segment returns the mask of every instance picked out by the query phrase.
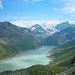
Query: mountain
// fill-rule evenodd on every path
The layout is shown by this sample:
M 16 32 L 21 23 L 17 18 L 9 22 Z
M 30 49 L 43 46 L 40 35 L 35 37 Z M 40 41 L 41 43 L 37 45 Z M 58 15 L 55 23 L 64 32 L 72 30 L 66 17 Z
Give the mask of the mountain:
M 68 27 L 75 27 L 75 25 L 74 24 L 70 24 L 67 20 L 66 22 L 63 22 L 56 25 L 58 26 L 54 27 L 58 30 L 63 30 L 67 28 Z
M 9 22 L 0 22 L 0 59 L 3 59 L 9 57 L 13 55 L 15 55 L 22 51 L 25 51 L 29 49 L 33 49 L 39 46 L 40 46 L 38 41 L 36 39 L 33 34 L 29 29 L 20 27 L 14 25 Z
M 56 32 L 58 32 L 68 27 L 75 27 L 75 21 L 68 21 L 64 22 L 54 21 L 12 21 L 11 23 L 21 27 L 24 27 L 29 28 L 37 24 L 41 26 L 46 32 L 46 36 L 44 37 L 47 37 L 51 35 Z
M 45 45 L 60 45 L 69 41 L 75 39 L 75 27 L 69 27 L 59 32 L 57 32 L 48 37 L 44 39 L 42 43 Z
M 45 24 L 43 25 L 36 24 L 28 28 L 33 32 L 33 33 L 39 42 L 40 42 L 45 38 L 49 36 L 55 32 L 57 32 L 53 30 L 53 27 L 51 31 L 51 27 L 49 26 L 48 25 L 48 29 Z
M 37 24 L 32 26 L 29 28 L 32 32 L 33 30 L 33 33 L 38 34 L 45 34 L 47 32 L 42 28 L 43 27 L 38 24 Z

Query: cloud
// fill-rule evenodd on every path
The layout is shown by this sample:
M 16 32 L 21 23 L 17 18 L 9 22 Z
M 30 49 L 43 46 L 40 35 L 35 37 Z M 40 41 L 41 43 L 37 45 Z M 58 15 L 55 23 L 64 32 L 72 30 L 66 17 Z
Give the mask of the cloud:
M 3 9 L 2 2 L 1 0 L 0 1 L 0 9 Z
M 68 14 L 70 14 L 75 13 L 75 0 L 62 0 L 66 3 L 64 3 L 64 7 L 61 9 L 63 13 Z
M 5 17 L 0 17 L 0 20 L 4 21 L 11 20 L 25 20 L 29 19 L 27 20 L 31 19 L 35 19 L 35 17 L 22 17 L 24 16 L 21 17 L 17 16 L 19 17 L 13 16 L 9 17 L 11 16 L 7 16 Z
M 49 1 L 57 3 L 62 5 L 62 8 L 59 9 L 59 11 L 60 9 L 62 13 L 67 14 L 75 14 L 75 0 L 23 0 L 26 1 L 34 2 L 43 1 Z M 52 9 L 57 11 L 58 9 L 56 8 L 54 8 Z
M 72 15 L 70 16 L 75 18 L 75 15 Z
M 50 0 L 62 6 L 60 7 L 59 11 L 60 9 L 61 13 L 70 15 L 71 17 L 75 17 L 75 0 L 58 0 L 54 1 L 56 0 Z M 58 9 L 53 9 L 56 10 Z
M 75 13 L 75 0 L 58 0 L 55 2 L 62 3 L 63 3 L 63 8 L 62 6 L 61 11 L 65 14 Z
M 53 8 L 53 10 L 57 11 L 58 9 L 57 8 Z

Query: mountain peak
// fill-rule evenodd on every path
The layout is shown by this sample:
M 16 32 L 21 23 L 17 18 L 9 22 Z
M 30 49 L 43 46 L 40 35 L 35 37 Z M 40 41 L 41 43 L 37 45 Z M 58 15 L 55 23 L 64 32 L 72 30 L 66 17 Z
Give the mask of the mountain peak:
M 75 27 L 75 25 L 71 24 L 67 21 L 65 22 L 63 22 L 56 25 L 58 26 L 54 27 L 58 30 L 63 30 L 67 28 L 68 27 Z
M 70 24 L 67 20 L 66 22 L 62 22 L 62 23 L 70 25 Z
M 42 28 L 43 27 L 38 24 L 36 24 L 30 27 L 31 31 L 32 31 L 37 34 L 42 34 L 47 32 Z
M 62 22 L 57 25 L 61 25 L 59 24 L 63 25 L 65 24 L 66 25 L 70 25 L 70 24 L 67 20 L 66 22 Z
M 66 23 L 69 23 L 67 20 Z
M 12 25 L 10 22 L 6 21 L 4 22 L 0 22 L 0 26 L 8 26 Z
M 34 25 L 30 27 L 42 27 L 38 24 L 34 24 L 36 25 Z

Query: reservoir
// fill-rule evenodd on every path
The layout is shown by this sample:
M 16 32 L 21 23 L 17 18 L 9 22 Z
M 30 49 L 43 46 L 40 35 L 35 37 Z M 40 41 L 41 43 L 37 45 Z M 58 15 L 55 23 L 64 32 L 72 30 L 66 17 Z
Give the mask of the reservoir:
M 29 51 L 30 52 L 20 53 L 22 54 L 18 57 L 16 57 L 14 58 L 0 63 L 0 72 L 8 70 L 13 70 L 20 69 L 27 68 L 33 65 L 37 65 L 40 64 L 44 65 L 49 64 L 50 58 L 48 58 L 47 59 L 46 54 L 54 48 L 56 47 L 53 46 L 42 46 L 41 48 Z

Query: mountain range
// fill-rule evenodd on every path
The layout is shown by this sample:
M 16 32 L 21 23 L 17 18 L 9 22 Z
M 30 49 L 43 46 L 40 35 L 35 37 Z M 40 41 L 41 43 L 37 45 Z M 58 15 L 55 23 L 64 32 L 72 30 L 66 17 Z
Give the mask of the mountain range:
M 39 42 L 43 45 L 60 45 L 74 39 L 75 37 L 75 29 L 74 25 L 71 24 L 70 26 L 69 22 L 66 21 L 66 22 L 58 24 L 57 26 L 56 24 L 56 28 L 58 28 L 59 26 L 60 30 L 61 31 L 53 33 L 52 35 L 50 34 L 47 33 L 49 32 L 53 32 L 53 30 L 51 30 L 48 28 L 46 29 L 44 25 L 42 26 L 38 24 L 36 24 L 28 28 L 23 27 L 19 27 L 15 25 L 12 24 L 12 23 L 5 21 L 7 22 L 0 22 L 0 44 L 2 49 L 1 52 L 0 56 L 1 55 L 2 55 L 4 56 L 0 59 L 5 58 L 7 57 L 4 57 L 8 54 L 6 53 L 9 53 L 8 55 L 12 56 L 12 54 L 15 55 L 17 51 L 18 52 L 25 51 L 25 50 L 35 48 L 39 46 L 40 46 Z M 61 30 L 61 29 L 63 23 L 63 28 L 65 29 Z M 48 36 L 46 35 L 48 34 Z M 65 28 L 66 27 L 68 28 Z M 4 50 L 6 51 L 3 51 Z M 8 51 L 9 49 L 9 52 Z
M 47 35 L 50 35 L 56 32 L 60 32 L 59 31 L 64 29 L 68 27 L 74 27 L 75 26 L 75 22 L 69 21 L 64 22 L 54 21 L 14 21 L 10 22 L 18 26 L 23 27 L 29 28 L 35 26 L 37 24 L 41 26 L 46 32 Z
M 0 22 L 0 60 L 7 58 L 9 58 L 16 55 L 21 52 L 25 51 L 29 49 L 34 49 L 41 46 L 41 45 L 58 46 L 50 52 L 49 51 L 50 56 L 47 56 L 52 58 L 53 62 L 47 65 L 38 65 L 30 67 L 26 69 L 24 69 L 13 71 L 7 71 L 0 73 L 0 75 L 36 75 L 34 74 L 39 75 L 75 75 L 75 63 L 74 65 L 75 61 L 74 62 L 75 58 L 75 26 L 74 24 L 70 24 L 68 21 L 57 24 L 58 25 L 50 26 L 48 23 L 46 27 L 45 24 L 46 26 L 45 22 L 44 25 L 36 24 L 32 25 L 29 27 L 28 28 L 22 27 L 17 26 L 12 24 L 12 23 L 6 21 L 4 22 Z M 65 67 L 68 66 L 70 67 Z
M 35 26 L 37 24 L 41 26 L 46 32 L 47 35 L 51 35 L 51 34 L 56 32 L 57 31 L 59 30 L 55 29 L 56 24 L 60 23 L 58 22 L 60 21 L 12 21 L 11 23 L 21 27 L 24 27 L 29 28 Z

